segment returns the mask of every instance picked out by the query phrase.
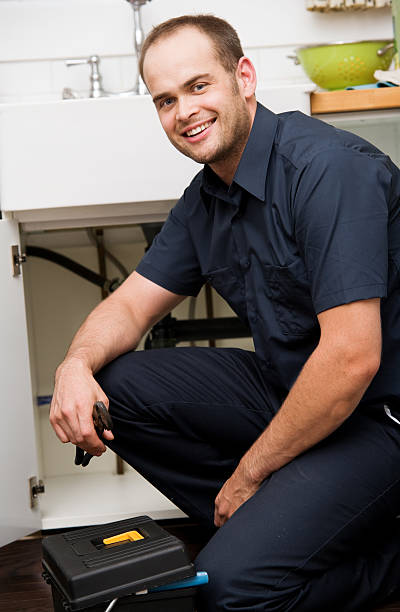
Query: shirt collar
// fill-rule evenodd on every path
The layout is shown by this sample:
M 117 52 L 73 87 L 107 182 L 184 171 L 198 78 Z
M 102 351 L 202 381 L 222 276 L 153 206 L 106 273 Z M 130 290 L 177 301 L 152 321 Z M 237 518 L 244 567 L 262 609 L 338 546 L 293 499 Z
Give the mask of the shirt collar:
M 244 151 L 233 179 L 233 182 L 241 187 L 261 201 L 265 202 L 265 186 L 269 162 L 271 153 L 278 124 L 278 117 L 272 112 L 259 103 L 257 103 L 257 109 L 250 135 Z
M 202 182 L 202 187 L 205 193 L 233 204 L 240 204 L 241 190 L 236 187 L 241 187 L 261 201 L 265 202 L 265 186 L 268 166 L 279 118 L 272 112 L 257 102 L 257 108 L 252 128 L 245 148 L 232 182 L 229 188 L 212 170 L 207 164 L 204 168 Z

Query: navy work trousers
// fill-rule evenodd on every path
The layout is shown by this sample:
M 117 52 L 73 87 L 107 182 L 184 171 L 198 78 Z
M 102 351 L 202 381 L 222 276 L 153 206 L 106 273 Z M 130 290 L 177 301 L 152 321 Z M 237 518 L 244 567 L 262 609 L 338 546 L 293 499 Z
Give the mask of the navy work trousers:
M 337 431 L 266 479 L 259 489 L 211 538 L 196 560 L 198 569 L 209 572 L 209 584 L 199 590 L 198 610 L 203 612 L 240 611 L 352 612 L 357 610 L 364 611 L 393 594 L 400 585 L 400 531 L 396 517 L 400 510 L 400 427 L 381 410 L 365 411 L 359 408 Z M 258 359 L 254 353 L 237 349 L 178 348 L 126 353 L 98 372 L 97 379 L 109 398 L 115 438 L 109 446 L 189 515 L 212 526 L 215 497 L 246 451 L 266 427 L 278 408 L 276 400 L 266 385 Z

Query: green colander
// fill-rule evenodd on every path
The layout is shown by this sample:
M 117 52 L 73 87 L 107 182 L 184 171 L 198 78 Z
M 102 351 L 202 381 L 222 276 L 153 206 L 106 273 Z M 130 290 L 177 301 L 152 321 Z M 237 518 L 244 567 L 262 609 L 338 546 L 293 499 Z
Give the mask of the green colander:
M 342 42 L 320 45 L 303 46 L 296 49 L 295 61 L 301 64 L 308 77 L 321 88 L 329 90 L 342 89 L 351 86 L 366 84 L 375 82 L 374 73 L 376 69 L 388 70 L 395 52 L 393 40 L 369 40 L 371 41 Z

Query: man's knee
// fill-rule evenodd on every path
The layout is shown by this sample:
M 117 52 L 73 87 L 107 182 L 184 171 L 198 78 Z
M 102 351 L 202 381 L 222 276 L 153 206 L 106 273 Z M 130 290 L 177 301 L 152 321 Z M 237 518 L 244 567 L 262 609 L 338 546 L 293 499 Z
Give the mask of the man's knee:
M 276 612 L 285 612 L 296 609 L 296 603 L 300 600 L 302 591 L 306 586 L 299 583 L 289 583 L 284 580 L 284 574 L 279 578 L 279 569 L 271 567 L 266 567 L 255 569 L 248 567 L 244 557 L 227 559 L 228 555 L 219 556 L 213 551 L 208 551 L 207 548 L 200 553 L 196 561 L 196 570 L 201 571 L 207 571 L 209 578 L 209 583 L 199 589 L 198 598 L 198 612 L 228 612 L 240 610 L 256 610 L 265 612 L 269 610 Z

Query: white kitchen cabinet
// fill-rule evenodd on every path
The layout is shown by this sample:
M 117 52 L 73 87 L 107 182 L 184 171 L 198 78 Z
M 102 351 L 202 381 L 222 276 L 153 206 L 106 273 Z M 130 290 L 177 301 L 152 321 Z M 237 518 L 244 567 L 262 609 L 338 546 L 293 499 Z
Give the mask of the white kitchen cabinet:
M 0 375 L 2 430 L 0 450 L 0 478 L 2 494 L 0 517 L 0 545 L 40 528 L 41 522 L 38 507 L 31 509 L 29 479 L 37 475 L 37 462 L 35 444 L 33 408 L 29 356 L 24 294 L 22 276 L 13 276 L 12 255 L 12 246 L 19 246 L 19 231 L 17 222 L 8 220 L 0 220 L 0 268 L 1 290 L 0 349 Z

